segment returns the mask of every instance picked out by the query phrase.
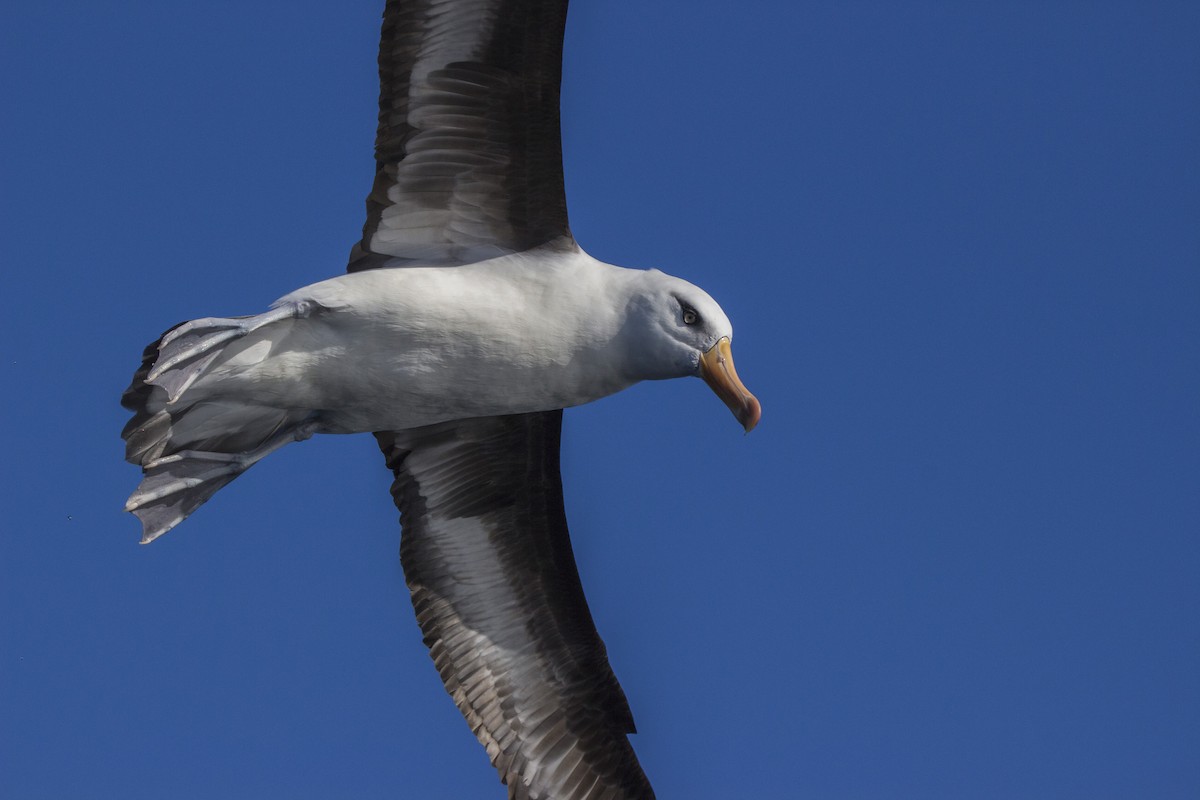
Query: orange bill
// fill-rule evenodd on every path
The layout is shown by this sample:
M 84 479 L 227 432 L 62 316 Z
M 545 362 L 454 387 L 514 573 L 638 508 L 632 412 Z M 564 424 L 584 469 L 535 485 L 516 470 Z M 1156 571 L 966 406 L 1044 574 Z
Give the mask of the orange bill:
M 732 359 L 730 341 L 729 337 L 722 337 L 700 358 L 700 375 L 723 402 L 727 405 L 744 428 L 747 433 L 756 426 L 761 416 L 761 407 L 759 401 L 747 390 L 738 377 Z

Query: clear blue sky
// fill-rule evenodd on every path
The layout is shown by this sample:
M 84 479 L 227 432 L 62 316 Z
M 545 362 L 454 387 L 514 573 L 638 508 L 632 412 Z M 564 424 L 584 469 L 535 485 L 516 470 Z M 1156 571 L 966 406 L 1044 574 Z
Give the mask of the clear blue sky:
M 699 380 L 647 385 L 567 415 L 563 474 L 577 556 L 591 607 L 641 729 L 633 743 L 661 798 L 1194 798 L 1200 791 L 1200 5 L 1193 3 L 573 2 L 562 105 L 572 228 L 590 253 L 618 264 L 661 267 L 711 290 L 735 321 L 738 370 L 765 405 L 762 426 L 748 437 Z M 183 318 L 256 312 L 290 289 L 340 272 L 360 229 L 372 171 L 379 2 L 23 3 L 8 8 L 0 35 L 0 225 L 5 249 L 2 371 L 6 453 L 0 468 L 0 796 L 15 798 L 503 798 L 493 770 L 443 690 L 421 642 L 400 573 L 390 479 L 370 437 L 322 438 L 271 456 L 154 546 L 138 547 L 138 523 L 120 510 L 138 475 L 121 457 L 119 397 L 147 341 Z

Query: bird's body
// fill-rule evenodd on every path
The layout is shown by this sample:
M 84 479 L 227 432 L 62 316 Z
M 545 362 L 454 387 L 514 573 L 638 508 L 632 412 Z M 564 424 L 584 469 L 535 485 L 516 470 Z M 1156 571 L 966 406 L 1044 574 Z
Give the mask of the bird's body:
M 617 268 L 586 255 L 567 228 L 558 127 L 558 86 L 566 3 L 559 0 L 388 0 L 380 51 L 381 90 L 375 185 L 368 197 L 364 238 L 351 250 L 350 273 L 298 289 L 254 316 L 200 318 L 174 327 L 149 346 L 122 402 L 135 414 L 124 431 L 127 459 L 143 468 L 142 481 L 125 506 L 142 520 L 144 543 L 165 534 L 242 472 L 280 448 L 318 433 L 375 433 L 396 480 L 391 493 L 402 516 L 401 557 L 417 618 L 444 683 L 515 798 L 562 800 L 645 800 L 654 796 L 627 739 L 634 722 L 586 607 L 567 534 L 557 459 L 562 409 L 600 399 L 642 380 L 701 376 L 749 431 L 761 410 L 732 367 L 730 321 L 714 300 L 696 286 L 658 271 Z
M 259 316 L 193 320 L 167 332 L 152 348 L 129 393 L 137 414 L 126 430 L 127 457 L 147 469 L 147 478 L 126 507 L 143 517 L 146 541 L 166 533 L 228 481 L 280 447 L 315 434 L 406 430 L 448 421 L 561 409 L 594 401 L 643 380 L 699 374 L 701 354 L 732 333 L 728 320 L 708 295 L 684 281 L 653 270 L 633 270 L 604 264 L 575 247 L 542 247 L 459 266 L 370 270 L 338 276 L 288 293 Z M 683 306 L 705 315 L 703 326 L 685 325 L 679 317 Z
M 648 273 L 609 266 L 575 250 L 519 253 L 459 267 L 368 271 L 343 275 L 302 288 L 282 297 L 273 305 L 308 304 L 304 316 L 279 320 L 231 341 L 186 392 L 196 402 L 237 399 L 248 404 L 309 409 L 318 414 L 318 433 L 353 433 L 409 428 L 455 419 L 546 410 L 583 404 L 623 389 L 641 378 L 630 369 L 619 339 L 631 296 Z

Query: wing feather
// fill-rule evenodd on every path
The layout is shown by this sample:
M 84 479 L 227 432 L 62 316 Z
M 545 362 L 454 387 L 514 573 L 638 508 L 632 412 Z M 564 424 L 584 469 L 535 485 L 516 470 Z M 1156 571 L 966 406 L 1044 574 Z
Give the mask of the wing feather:
M 568 225 L 562 173 L 559 103 L 563 35 L 567 2 L 536 0 L 389 0 L 384 13 L 379 61 L 381 89 L 376 148 L 376 179 L 367 200 L 367 219 L 361 240 L 352 250 L 350 271 L 416 263 L 442 265 L 462 264 L 542 246 L 574 248 Z
M 561 410 L 523 415 L 466 420 L 377 436 L 396 478 L 392 490 L 403 528 L 401 559 L 419 623 L 442 680 L 508 787 L 510 797 L 573 800 L 654 797 L 627 738 L 635 730 L 628 703 L 612 671 L 583 594 L 567 531 L 558 462 Z

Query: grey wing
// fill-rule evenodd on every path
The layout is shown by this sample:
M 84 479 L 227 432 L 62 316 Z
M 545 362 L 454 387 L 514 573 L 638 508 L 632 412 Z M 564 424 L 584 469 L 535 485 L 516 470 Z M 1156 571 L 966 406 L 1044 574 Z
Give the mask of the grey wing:
M 377 435 L 395 476 L 392 492 L 403 524 L 401 559 L 422 632 L 446 687 L 509 788 L 509 798 L 553 798 L 557 800 L 643 800 L 654 795 L 626 736 L 635 729 L 627 701 L 610 666 L 584 597 L 567 532 L 558 460 L 562 411 L 449 422 L 421 429 Z
M 376 178 L 367 200 L 367 218 L 361 241 L 352 249 L 349 271 L 410 264 L 455 265 L 547 245 L 574 248 L 568 225 L 563 183 L 559 118 L 562 46 L 567 3 L 532 0 L 388 0 L 384 16 L 379 61 L 381 89 L 376 148 Z

